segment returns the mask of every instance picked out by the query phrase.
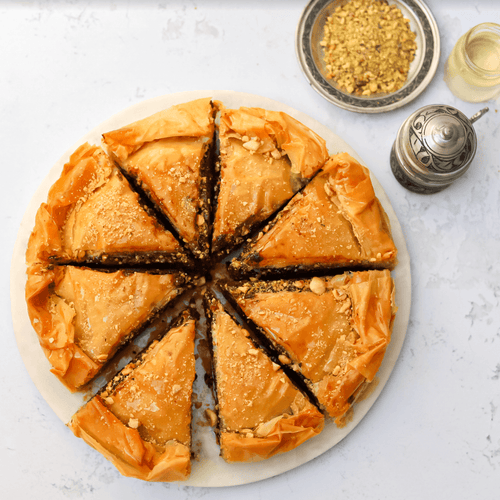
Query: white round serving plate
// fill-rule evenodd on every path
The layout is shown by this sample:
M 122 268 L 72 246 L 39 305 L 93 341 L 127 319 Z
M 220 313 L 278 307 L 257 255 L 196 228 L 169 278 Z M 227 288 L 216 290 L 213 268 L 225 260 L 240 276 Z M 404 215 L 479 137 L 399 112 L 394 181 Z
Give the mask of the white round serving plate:
M 39 345 L 38 339 L 29 319 L 25 301 L 24 290 L 26 278 L 25 253 L 29 237 L 33 227 L 36 212 L 41 203 L 46 201 L 49 188 L 59 177 L 63 167 L 77 147 L 83 143 L 100 144 L 102 133 L 116 129 L 173 105 L 208 96 L 221 102 L 228 108 L 250 106 L 286 112 L 313 130 L 325 139 L 330 153 L 346 152 L 362 162 L 361 158 L 346 142 L 309 116 L 279 102 L 260 96 L 232 91 L 208 90 L 185 92 L 161 96 L 134 105 L 118 113 L 94 128 L 66 152 L 51 169 L 31 200 L 20 226 L 11 265 L 11 302 L 14 330 L 19 350 L 31 378 L 46 401 L 63 423 L 67 424 L 72 416 L 88 399 L 89 395 L 84 393 L 71 394 L 50 371 L 50 365 Z M 391 340 L 381 367 L 377 375 L 378 384 L 367 398 L 355 404 L 352 418 L 344 428 L 338 428 L 332 421 L 328 421 L 320 435 L 309 440 L 296 449 L 262 462 L 243 464 L 228 464 L 219 457 L 219 448 L 212 428 L 196 424 L 203 419 L 202 411 L 206 406 L 194 410 L 193 425 L 193 442 L 197 443 L 199 460 L 193 461 L 191 477 L 183 485 L 210 487 L 240 485 L 265 479 L 290 470 L 317 457 L 334 446 L 350 433 L 367 413 L 382 391 L 395 365 L 405 338 L 411 306 L 411 285 L 410 260 L 401 227 L 388 199 L 381 186 L 372 175 L 375 191 L 390 219 L 394 239 L 398 249 L 398 265 L 392 273 L 396 288 L 396 303 L 398 307 Z M 197 380 L 203 386 L 204 374 L 199 370 Z M 202 391 L 206 400 L 210 392 L 205 386 Z M 105 460 L 96 451 L 96 460 Z

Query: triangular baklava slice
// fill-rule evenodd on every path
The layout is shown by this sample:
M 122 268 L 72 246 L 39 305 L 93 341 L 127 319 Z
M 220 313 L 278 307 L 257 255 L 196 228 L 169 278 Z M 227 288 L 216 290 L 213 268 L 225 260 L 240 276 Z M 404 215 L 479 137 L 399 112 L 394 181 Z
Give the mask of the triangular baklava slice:
M 380 366 L 389 343 L 396 310 L 394 303 L 394 286 L 389 270 L 376 270 L 343 274 L 337 276 L 299 280 L 258 281 L 226 286 L 232 300 L 256 328 L 257 333 L 283 364 L 288 364 L 301 375 L 323 409 L 340 422 L 365 383 L 373 380 Z
M 283 112 L 270 111 L 258 108 L 221 109 L 219 130 L 220 152 L 220 169 L 219 180 L 216 187 L 217 199 L 212 242 L 212 249 L 214 253 L 228 252 L 243 240 L 251 231 L 268 218 L 306 184 L 309 180 L 324 164 L 328 156 L 325 141 L 310 129 L 290 116 Z
M 294 385 L 280 367 L 274 362 L 250 340 L 248 332 L 236 323 L 215 297 L 209 294 L 206 298 L 206 307 L 209 320 L 209 335 L 212 341 L 213 359 L 213 369 L 219 417 L 217 431 L 222 457 L 226 462 L 254 462 L 269 458 L 277 454 L 292 450 L 308 439 L 320 433 L 324 424 L 324 417 Z
M 214 132 L 214 107 L 209 97 L 174 106 L 114 131 L 103 134 L 103 142 L 108 151 L 123 170 L 146 194 L 162 214 L 166 217 L 194 255 L 202 259 L 208 258 L 210 251 L 210 199 L 212 183 Z
M 185 311 L 172 329 L 161 339 L 155 342 L 143 353 L 125 367 L 112 381 L 73 416 L 69 426 L 76 436 L 82 438 L 114 464 L 123 475 L 154 482 L 181 481 L 189 478 L 191 467 L 191 411 L 192 389 L 195 373 L 194 343 L 195 335 L 195 319 L 191 311 Z
M 322 170 L 305 188 L 302 192 L 297 194 L 266 229 L 254 237 L 245 247 L 241 255 L 231 262 L 230 271 L 233 277 L 240 278 L 251 275 L 266 276 L 286 276 L 293 273 L 327 271 L 343 268 L 355 269 L 359 268 L 392 269 L 397 261 L 397 250 L 392 237 L 388 218 L 375 194 L 368 170 L 347 154 L 343 153 L 330 158 Z
M 148 210 L 139 196 L 130 186 L 124 176 L 100 147 L 84 144 L 72 154 L 60 177 L 49 190 L 47 202 L 41 205 L 36 216 L 35 225 L 28 245 L 27 262 L 84 263 L 96 263 L 108 265 L 131 265 L 157 263 L 170 263 L 189 264 L 190 259 L 170 231 L 164 228 Z
M 118 349 L 136 335 L 176 297 L 184 290 L 189 277 L 179 274 L 157 274 L 120 270 L 115 272 L 70 266 L 53 266 L 49 268 L 36 264 L 29 267 L 26 289 L 26 297 L 29 316 L 43 350 L 53 367 L 51 371 L 72 391 L 76 391 L 93 378 Z

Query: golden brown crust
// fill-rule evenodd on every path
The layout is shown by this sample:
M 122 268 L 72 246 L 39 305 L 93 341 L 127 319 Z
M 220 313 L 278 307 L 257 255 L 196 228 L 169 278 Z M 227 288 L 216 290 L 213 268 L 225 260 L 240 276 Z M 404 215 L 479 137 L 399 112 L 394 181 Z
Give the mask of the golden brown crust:
M 109 255 L 118 254 L 129 254 L 132 261 L 138 253 L 153 253 L 183 261 L 182 250 L 173 235 L 158 224 L 155 219 L 146 212 L 140 202 L 138 195 L 132 191 L 128 183 L 113 165 L 101 148 L 84 144 L 76 150 L 65 165 L 62 174 L 49 191 L 47 203 L 41 205 L 38 211 L 33 232 L 30 238 L 27 253 L 27 266 L 39 262 L 46 262 L 50 259 L 63 262 L 85 262 L 97 258 L 103 260 Z
M 188 446 L 174 441 L 167 444 L 163 450 L 159 451 L 151 444 L 143 440 L 137 430 L 129 427 L 116 418 L 103 403 L 99 396 L 96 396 L 75 415 L 69 425 L 75 436 L 82 438 L 114 464 L 122 475 L 149 481 L 165 482 L 170 481 L 181 481 L 187 479 L 190 473 L 190 450 Z
M 181 292 L 181 281 L 173 275 L 155 275 L 144 273 L 134 273 L 126 274 L 122 271 L 107 273 L 69 266 L 48 268 L 39 263 L 29 267 L 26 289 L 26 298 L 29 316 L 43 350 L 53 367 L 51 371 L 72 391 L 77 390 L 95 376 L 106 362 L 122 344 L 128 340 L 155 312 L 160 310 Z
M 214 133 L 213 106 L 210 98 L 205 98 L 172 107 L 114 131 L 103 134 L 103 144 L 124 171 L 131 176 L 155 204 L 158 209 L 168 218 L 179 234 L 194 252 L 204 256 L 208 255 L 208 234 L 209 230 L 208 203 L 208 194 L 211 174 L 209 165 L 210 155 Z
M 130 373 L 117 383 L 113 381 L 101 394 L 110 410 L 123 421 L 127 422 L 131 419 L 137 419 L 142 437 L 158 446 L 163 446 L 172 439 L 189 446 L 191 439 L 191 405 L 192 387 L 195 376 L 194 343 L 195 333 L 195 319 L 187 319 L 179 326 L 171 329 L 165 337 L 151 346 L 144 357 L 138 362 L 129 364 Z
M 60 278 L 60 272 L 46 268 L 39 263 L 29 267 L 26 288 L 26 297 L 28 312 L 32 325 L 37 334 L 41 346 L 47 358 L 52 365 L 51 371 L 72 391 L 83 385 L 94 376 L 101 369 L 102 365 L 95 362 L 82 351 L 74 342 L 74 322 L 75 312 L 71 305 L 58 297 L 54 297 L 50 290 Z M 50 309 L 48 307 L 49 301 L 52 305 Z
M 190 473 L 191 413 L 192 386 L 195 378 L 195 363 L 194 352 L 195 322 L 186 311 L 181 326 L 173 328 L 159 341 L 154 342 L 140 358 L 126 366 L 118 376 L 118 384 L 112 382 L 73 416 L 69 426 L 76 436 L 82 438 L 114 464 L 122 474 L 148 481 L 179 481 L 187 479 Z
M 212 322 L 211 326 L 220 423 L 220 434 L 221 456 L 228 462 L 249 462 L 263 460 L 277 454 L 291 450 L 310 438 L 320 433 L 324 424 L 324 417 L 303 395 L 292 383 L 286 374 L 259 349 L 255 347 L 245 331 L 218 304 L 211 308 Z
M 26 254 L 26 261 L 28 266 L 40 264 L 47 265 L 50 257 L 61 254 L 62 245 L 59 233 L 59 229 L 52 216 L 50 207 L 46 204 L 42 203 L 37 212 L 35 218 L 35 224 L 29 239 Z
M 102 148 L 84 144 L 74 152 L 37 213 L 26 254 L 28 269 L 26 297 L 30 319 L 54 374 L 73 392 L 93 378 L 116 350 L 133 336 L 144 322 L 182 290 L 171 274 L 124 285 L 131 273 L 102 273 L 69 265 L 95 262 L 125 266 L 164 262 L 192 264 L 175 237 L 154 218 L 144 204 L 144 193 L 172 221 L 171 225 L 199 258 L 209 257 L 210 205 L 216 206 L 212 253 L 219 256 L 242 240 L 313 179 L 232 264 L 231 270 L 270 268 L 302 267 L 311 277 L 314 266 L 355 268 L 356 264 L 393 269 L 397 255 L 387 216 L 375 195 L 368 170 L 345 153 L 328 158 L 325 141 L 288 114 L 256 108 L 227 109 L 207 98 L 173 107 L 103 135 L 103 145 L 122 170 L 116 167 Z M 312 399 L 339 422 L 345 416 L 361 388 L 375 378 L 390 339 L 395 312 L 393 284 L 389 272 L 370 272 L 292 282 L 251 283 L 232 290 L 241 308 L 269 339 L 278 354 L 287 354 L 279 366 L 249 339 L 248 335 L 219 305 L 211 310 L 220 425 L 217 431 L 223 458 L 228 462 L 254 462 L 288 451 L 321 432 L 325 418 L 286 375 L 288 363 L 305 377 Z M 190 474 L 190 436 L 192 383 L 195 376 L 193 349 L 195 321 L 191 319 L 151 346 L 141 359 L 132 363 L 72 418 L 70 429 L 114 463 L 122 474 L 149 481 L 185 480 Z M 206 178 L 214 132 L 214 105 L 220 112 L 221 173 L 216 204 L 210 197 L 212 185 Z M 120 282 L 121 293 L 101 283 L 109 278 Z M 175 340 L 187 328 L 189 336 Z
M 279 353 L 285 354 L 305 378 L 308 385 L 320 403 L 332 417 L 341 417 L 352 404 L 352 398 L 359 386 L 366 381 L 371 382 L 379 368 L 390 340 L 395 311 L 393 283 L 388 270 L 349 273 L 339 276 L 296 281 L 256 282 L 241 287 L 228 287 L 243 312 L 270 340 Z
M 246 234 L 276 211 L 322 167 L 328 156 L 324 141 L 312 131 L 285 113 L 269 111 L 258 108 L 242 108 L 238 109 L 221 109 L 219 132 L 220 144 L 220 182 L 218 189 L 217 209 L 214 219 L 213 248 L 216 252 L 239 242 Z
M 263 154 L 270 154 L 276 149 L 285 153 L 290 160 L 292 172 L 300 175 L 305 178 L 310 178 L 322 167 L 328 157 L 328 153 L 325 141 L 310 129 L 284 112 L 279 112 L 256 108 L 242 107 L 238 109 L 226 109 L 222 110 L 220 131 L 222 136 L 241 138 L 246 136 L 251 139 L 255 137 L 260 141 L 259 147 L 253 151 Z
M 391 235 L 388 218 L 375 195 L 368 170 L 344 152 L 330 158 L 324 168 L 302 192 L 295 197 L 270 225 L 248 243 L 240 256 L 232 261 L 230 271 L 236 277 L 242 277 L 253 273 L 267 275 L 298 271 L 309 271 L 339 268 L 371 267 L 392 269 L 396 263 L 397 251 Z
M 351 222 L 354 231 L 368 259 L 384 260 L 390 263 L 391 269 L 396 263 L 397 250 L 393 241 L 390 229 L 390 224 L 387 216 L 375 194 L 368 169 L 355 160 L 345 152 L 331 157 L 325 165 L 324 171 L 329 174 L 329 184 L 333 192 L 331 196 L 336 195 L 340 203 L 340 208 L 345 218 Z
M 250 437 L 244 434 L 233 432 L 222 432 L 220 436 L 220 444 L 224 459 L 228 462 L 254 462 L 267 459 L 277 454 L 284 453 L 293 449 L 309 439 L 319 434 L 324 424 L 324 417 L 311 405 L 308 409 L 304 409 L 299 415 L 285 415 L 281 418 L 271 422 L 272 425 L 265 437 L 254 436 Z
M 161 139 L 187 137 L 197 138 L 206 137 L 211 137 L 214 125 L 212 115 L 210 98 L 204 98 L 173 106 L 117 130 L 103 134 L 104 141 L 119 161 L 123 161 L 147 143 Z

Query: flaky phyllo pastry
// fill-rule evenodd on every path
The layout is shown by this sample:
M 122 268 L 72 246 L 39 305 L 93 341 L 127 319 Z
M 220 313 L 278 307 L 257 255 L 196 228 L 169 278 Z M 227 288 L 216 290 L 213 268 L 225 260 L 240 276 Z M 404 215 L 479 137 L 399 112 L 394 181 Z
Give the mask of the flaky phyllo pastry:
M 206 98 L 184 104 L 177 105 L 119 129 L 103 134 L 103 142 L 109 152 L 120 166 L 150 198 L 161 213 L 167 217 L 179 235 L 198 258 L 206 259 L 209 255 L 210 203 L 212 150 L 214 145 L 214 118 L 215 110 L 210 99 Z
M 394 302 L 394 286 L 388 270 L 347 273 L 337 276 L 299 280 L 253 281 L 236 286 L 226 285 L 226 289 L 237 306 L 253 323 L 263 342 L 280 357 L 285 365 L 289 365 L 301 375 L 320 405 L 330 416 L 338 418 L 345 414 L 366 382 L 372 382 L 379 368 L 390 340 L 396 309 Z
M 119 348 L 143 330 L 148 323 L 166 308 L 168 304 L 183 291 L 188 276 L 177 274 L 154 274 L 150 272 L 135 272 L 123 270 L 112 272 L 72 266 L 52 266 L 48 267 L 39 264 L 29 267 L 26 295 L 29 316 L 39 339 L 40 344 L 52 367 L 51 371 L 72 391 L 76 391 L 94 377 Z
M 155 342 L 142 354 L 127 366 L 101 391 L 73 416 L 69 426 L 76 436 L 82 438 L 114 464 L 123 475 L 156 482 L 186 480 L 191 471 L 191 410 L 192 388 L 195 377 L 194 340 L 195 336 L 195 319 L 191 311 L 186 310 L 177 322 L 163 338 Z
M 214 217 L 214 225 L 212 243 L 212 252 L 217 253 L 233 249 L 236 244 L 241 243 L 252 230 L 269 217 L 297 192 L 324 164 L 328 156 L 325 141 L 307 127 L 285 113 L 255 108 L 223 109 L 221 111 L 219 131 L 220 150 L 219 179 L 217 187 L 217 204 Z
M 218 413 L 218 426 L 217 431 L 220 443 L 222 457 L 228 462 L 250 462 L 259 461 L 290 450 L 321 432 L 324 424 L 323 416 L 296 387 L 278 365 L 272 361 L 262 350 L 258 349 L 249 337 L 249 333 L 235 322 L 215 297 L 208 297 L 206 303 L 207 312 L 210 319 L 209 334 L 212 340 L 214 378 L 216 386 Z
M 251 275 L 274 276 L 306 271 L 310 272 L 350 268 L 393 269 L 397 261 L 397 251 L 391 235 L 389 220 L 375 194 L 368 169 L 344 152 L 331 157 L 322 170 L 305 188 L 302 192 L 296 195 L 271 223 L 254 237 L 245 247 L 241 255 L 232 261 L 229 271 L 237 278 Z
M 28 245 L 27 258 L 28 264 L 39 262 L 72 263 L 98 263 L 128 265 L 171 262 L 187 263 L 189 259 L 171 232 L 165 229 L 145 208 L 139 197 L 101 148 L 84 144 L 71 156 L 60 177 L 49 190 L 47 201 L 41 205 L 36 215 L 35 226 Z
M 205 330 L 212 352 L 212 368 L 205 380 L 214 380 L 215 405 L 209 412 L 223 459 L 228 463 L 260 461 L 294 449 L 308 440 L 311 448 L 328 419 L 342 426 L 351 407 L 377 375 L 390 341 L 395 312 L 394 286 L 390 273 L 398 259 L 387 215 L 375 194 L 368 169 L 346 153 L 330 156 L 323 137 L 284 112 L 248 107 L 230 109 L 209 97 L 175 105 L 103 134 L 101 145 L 82 144 L 70 157 L 37 212 L 26 252 L 27 275 L 26 294 L 28 316 L 53 374 L 71 391 L 90 391 L 103 378 L 107 383 L 71 418 L 71 430 L 109 459 L 122 474 L 148 481 L 186 480 L 191 471 L 191 395 L 195 375 L 194 354 L 195 322 L 204 306 L 206 320 L 198 322 L 199 331 Z M 122 349 L 154 322 L 155 327 L 166 322 L 170 330 L 116 375 L 110 360 L 124 364 Z M 181 293 L 193 286 L 197 312 L 189 307 L 174 324 L 170 319 L 186 296 Z

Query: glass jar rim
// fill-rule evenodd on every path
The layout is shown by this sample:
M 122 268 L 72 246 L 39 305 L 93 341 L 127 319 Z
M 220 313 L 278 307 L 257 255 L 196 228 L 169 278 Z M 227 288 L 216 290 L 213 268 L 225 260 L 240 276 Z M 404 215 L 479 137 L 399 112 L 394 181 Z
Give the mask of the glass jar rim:
M 464 55 L 467 63 L 471 69 L 480 74 L 482 77 L 494 79 L 500 77 L 500 66 L 494 70 L 489 70 L 477 65 L 471 58 L 468 52 L 467 47 L 470 42 L 472 37 L 477 35 L 480 31 L 486 31 L 495 33 L 498 37 L 498 45 L 500 51 L 500 25 L 496 23 L 487 22 L 479 24 L 472 28 L 467 32 L 464 44 Z

